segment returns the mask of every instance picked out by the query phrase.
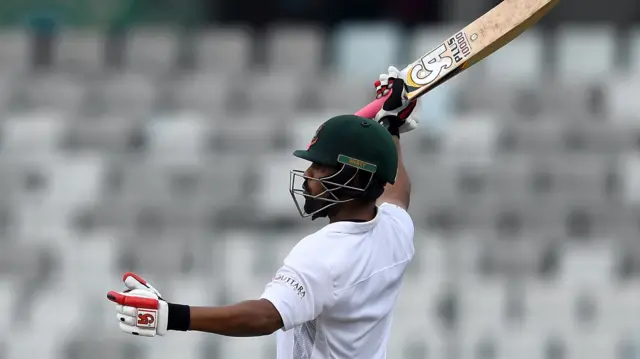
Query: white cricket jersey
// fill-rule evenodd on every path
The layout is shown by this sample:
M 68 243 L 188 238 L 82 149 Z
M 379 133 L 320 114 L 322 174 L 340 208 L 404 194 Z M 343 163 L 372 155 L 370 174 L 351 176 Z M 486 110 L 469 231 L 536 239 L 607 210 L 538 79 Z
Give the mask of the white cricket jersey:
M 392 313 L 399 294 L 404 273 L 414 254 L 414 226 L 409 214 L 402 208 L 392 204 L 385 203 L 379 206 L 376 217 L 368 222 L 334 222 L 301 240 L 291 251 L 261 297 L 273 303 L 283 319 L 284 327 L 276 333 L 278 359 L 386 359 L 386 349 L 391 327 Z

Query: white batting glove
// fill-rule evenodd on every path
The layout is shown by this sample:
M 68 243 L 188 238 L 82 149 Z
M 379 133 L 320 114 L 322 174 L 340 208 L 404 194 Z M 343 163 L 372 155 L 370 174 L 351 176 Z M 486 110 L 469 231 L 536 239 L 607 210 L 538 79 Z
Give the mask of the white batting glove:
M 381 74 L 378 81 L 375 82 L 376 90 L 376 99 L 388 94 L 396 79 L 401 80 L 402 86 L 396 83 L 396 89 L 402 89 L 400 94 L 393 93 L 391 97 L 388 98 L 383 107 L 375 116 L 375 120 L 380 122 L 382 118 L 390 116 L 397 117 L 400 122 L 394 125 L 398 126 L 399 133 L 404 133 L 409 132 L 417 128 L 419 121 L 417 116 L 413 115 L 418 100 L 409 101 L 407 97 L 406 88 L 404 85 L 404 79 L 400 71 L 395 66 L 389 66 L 387 74 Z
M 120 329 L 124 332 L 129 334 L 149 337 L 162 336 L 167 333 L 169 311 L 168 303 L 164 300 L 156 289 L 139 276 L 130 272 L 126 272 L 123 277 L 123 281 L 127 289 L 122 292 L 111 291 L 107 293 L 107 298 L 116 304 L 117 317 Z

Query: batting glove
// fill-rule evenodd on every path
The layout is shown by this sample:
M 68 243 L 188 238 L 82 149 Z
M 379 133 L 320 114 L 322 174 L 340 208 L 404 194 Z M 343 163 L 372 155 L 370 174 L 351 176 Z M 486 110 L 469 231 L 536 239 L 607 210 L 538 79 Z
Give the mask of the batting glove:
M 159 292 L 141 277 L 128 271 L 123 277 L 123 281 L 127 289 L 121 292 L 109 291 L 107 295 L 108 299 L 116 304 L 117 317 L 120 329 L 126 333 L 148 337 L 161 336 L 165 335 L 168 330 L 188 330 L 189 324 L 189 306 L 171 304 L 164 300 Z
M 376 88 L 376 98 L 386 96 L 391 89 L 392 93 L 384 103 L 382 109 L 375 115 L 375 120 L 388 128 L 392 135 L 400 136 L 399 134 L 411 131 L 417 128 L 418 124 L 418 120 L 411 115 L 417 104 L 417 100 L 409 101 L 407 95 L 405 83 L 399 70 L 391 65 L 388 70 L 388 74 L 381 74 L 378 80 L 374 84 Z

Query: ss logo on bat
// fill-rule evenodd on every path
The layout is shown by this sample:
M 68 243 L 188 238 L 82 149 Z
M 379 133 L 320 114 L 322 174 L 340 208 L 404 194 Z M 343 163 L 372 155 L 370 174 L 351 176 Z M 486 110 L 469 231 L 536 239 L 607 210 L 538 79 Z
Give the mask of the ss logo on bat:
M 440 46 L 421 58 L 420 62 L 413 66 L 409 72 L 409 85 L 416 87 L 426 86 L 438 78 L 443 70 L 450 68 L 453 64 L 453 60 L 447 56 L 442 56 L 447 50 L 446 44 L 441 44 Z

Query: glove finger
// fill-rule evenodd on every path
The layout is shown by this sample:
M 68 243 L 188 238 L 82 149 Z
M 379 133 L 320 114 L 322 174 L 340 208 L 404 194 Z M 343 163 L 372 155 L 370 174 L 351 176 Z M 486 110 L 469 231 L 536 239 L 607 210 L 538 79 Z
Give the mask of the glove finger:
M 157 299 L 147 297 L 147 298 L 135 295 L 136 294 L 125 294 L 113 291 L 107 293 L 107 298 L 111 301 L 124 306 L 128 306 L 137 308 L 152 309 L 158 309 L 159 304 Z M 134 291 L 130 292 L 133 293 Z
M 136 321 L 134 317 L 122 315 L 123 314 L 117 314 L 118 321 L 121 323 L 123 323 L 129 326 L 134 326 L 136 325 Z
M 392 77 L 399 78 L 401 77 L 400 70 L 399 70 L 394 66 L 389 66 L 388 71 L 389 76 Z
M 117 305 L 116 308 L 116 312 L 122 315 L 128 316 L 135 317 L 137 313 L 137 309 L 133 307 L 127 306 Z
M 389 75 L 387 74 L 382 74 L 379 76 L 379 80 L 380 84 L 378 87 L 382 86 L 386 86 L 388 84 L 389 80 Z
M 123 276 L 123 281 L 126 287 L 130 289 L 149 289 L 150 287 L 147 282 L 143 278 L 136 274 L 132 272 L 126 272 Z
M 121 322 L 120 324 L 119 322 L 120 329 L 124 332 L 134 335 L 144 336 L 147 337 L 152 337 L 156 336 L 156 334 L 155 330 L 145 329 L 139 328 L 135 326 L 131 326 Z
M 123 281 L 125 285 L 131 290 L 138 289 L 148 289 L 154 292 L 158 297 L 162 297 L 158 290 L 156 289 L 148 282 L 140 276 L 132 272 L 126 272 L 123 276 Z

